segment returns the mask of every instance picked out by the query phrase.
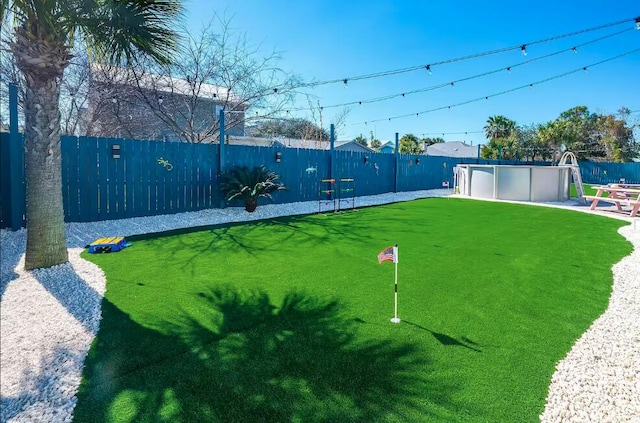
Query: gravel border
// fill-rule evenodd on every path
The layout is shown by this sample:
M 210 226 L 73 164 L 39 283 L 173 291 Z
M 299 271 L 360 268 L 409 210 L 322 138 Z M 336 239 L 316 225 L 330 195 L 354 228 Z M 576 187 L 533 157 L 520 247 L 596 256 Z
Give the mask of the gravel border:
M 51 268 L 27 272 L 23 270 L 26 231 L 0 231 L 0 297 L 0 366 L 1 422 L 71 422 L 76 396 L 86 355 L 98 329 L 101 316 L 100 306 L 106 285 L 104 273 L 96 266 L 79 257 L 87 243 L 106 235 L 133 235 L 230 222 L 257 220 L 281 216 L 313 213 L 318 211 L 318 201 L 262 205 L 252 214 L 240 208 L 212 209 L 179 214 L 86 223 L 65 224 L 69 253 L 69 263 Z M 576 343 L 565 359 L 559 362 L 551 383 L 546 407 L 540 418 L 543 422 L 573 422 L 596 421 L 627 422 L 640 421 L 640 258 L 640 225 L 628 225 L 618 231 L 635 245 L 634 252 L 613 267 L 614 283 L 609 308 Z M 385 194 L 356 198 L 356 207 L 361 207 L 452 194 L 449 189 Z M 600 211 L 595 212 L 571 202 L 544 206 L 567 208 L 632 221 L 628 217 Z

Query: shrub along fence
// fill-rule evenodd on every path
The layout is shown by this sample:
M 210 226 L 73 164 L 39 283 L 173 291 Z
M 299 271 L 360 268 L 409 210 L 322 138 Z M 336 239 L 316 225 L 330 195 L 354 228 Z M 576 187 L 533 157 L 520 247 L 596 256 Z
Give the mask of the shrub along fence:
M 274 198 L 276 203 L 319 200 L 319 190 L 334 189 L 338 195 L 342 188 L 353 188 L 348 182 L 340 183 L 340 179 L 354 179 L 355 196 L 440 188 L 445 181 L 453 188 L 453 168 L 460 163 L 521 164 L 525 162 L 451 158 L 434 156 L 354 152 L 345 151 L 226 145 L 221 149 L 219 144 L 193 144 L 174 142 L 105 138 L 63 136 L 61 140 L 64 213 L 66 222 L 83 222 L 177 213 L 226 206 L 218 186 L 218 178 L 221 171 L 235 165 L 262 165 L 278 174 L 288 190 L 278 192 Z M 0 133 L 0 227 L 17 229 L 25 225 L 24 135 Z M 640 164 L 580 163 L 584 182 L 607 183 L 626 178 L 628 182 L 640 182 Z M 320 181 L 334 178 L 334 186 Z M 351 198 L 353 192 L 344 194 Z

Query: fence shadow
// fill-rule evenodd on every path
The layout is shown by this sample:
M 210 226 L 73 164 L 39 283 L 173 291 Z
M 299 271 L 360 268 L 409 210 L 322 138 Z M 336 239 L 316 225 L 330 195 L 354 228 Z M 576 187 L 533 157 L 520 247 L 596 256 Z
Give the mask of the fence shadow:
M 343 315 L 340 304 L 333 300 L 323 300 L 296 292 L 289 293 L 278 307 L 274 306 L 266 293 L 223 287 L 198 294 L 198 309 L 191 308 L 167 322 L 159 322 L 159 330 L 152 330 L 136 323 L 109 301 L 104 301 L 101 331 L 86 364 L 85 381 L 80 390 L 75 416 L 77 421 L 101 421 L 114 418 L 113 411 L 125 409 L 131 421 L 167 421 L 270 422 L 293 421 L 325 422 L 341 421 L 364 422 L 379 421 L 391 415 L 398 421 L 413 421 L 418 415 L 423 420 L 431 411 L 427 405 L 432 401 L 442 410 L 450 407 L 449 399 L 455 388 L 421 376 L 432 364 L 427 353 L 408 342 L 360 340 L 357 335 L 357 323 Z

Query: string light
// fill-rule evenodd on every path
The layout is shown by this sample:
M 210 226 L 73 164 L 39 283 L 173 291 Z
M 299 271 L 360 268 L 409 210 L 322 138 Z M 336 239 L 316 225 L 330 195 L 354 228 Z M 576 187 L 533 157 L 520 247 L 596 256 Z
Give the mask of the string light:
M 527 56 L 526 45 L 523 44 L 520 48 L 523 56 Z
M 635 28 L 636 30 L 640 30 L 640 16 L 635 18 Z
M 572 47 L 572 51 L 575 53 L 577 53 L 578 52 L 576 47 L 574 47 L 576 46 Z
M 403 93 L 405 96 L 418 93 L 426 92 L 450 86 L 451 83 L 444 83 L 401 93 L 392 94 L 368 99 L 324 106 L 327 108 L 332 108 L 356 105 L 368 104 L 388 100 L 402 96 Z M 575 46 L 571 48 L 566 48 L 544 55 L 528 59 L 519 63 L 514 64 L 508 67 L 513 68 L 525 65 L 537 61 L 546 59 L 569 51 L 573 51 L 573 49 L 583 47 L 610 38 L 614 37 L 633 30 L 634 29 L 626 28 L 623 30 L 608 34 Z M 452 81 L 455 83 L 464 82 L 504 71 L 506 68 L 500 68 Z M 297 108 L 296 111 L 307 111 L 312 110 L 312 108 Z
M 540 84 L 571 75 L 582 70 L 586 72 L 587 68 L 595 66 L 633 54 L 640 52 L 640 48 L 638 48 L 603 60 L 581 68 L 579 68 L 538 81 L 506 90 L 486 96 L 473 99 L 446 106 L 443 106 L 419 112 L 420 114 L 428 113 L 460 106 L 479 101 L 484 98 L 486 101 L 490 97 L 496 97 L 520 90 L 524 88 L 530 87 L 534 84 Z M 378 122 L 389 119 L 389 121 L 414 115 L 410 114 L 401 115 L 375 120 L 371 120 L 368 122 Z M 357 125 L 358 123 L 353 124 Z
M 376 78 L 414 71 L 425 68 L 430 72 L 430 66 L 435 65 L 447 64 L 505 52 L 517 49 L 522 49 L 523 46 L 529 46 L 548 42 L 577 35 L 627 23 L 632 19 L 627 19 L 619 21 L 605 24 L 581 30 L 554 36 L 513 46 L 473 54 L 465 56 L 458 57 L 437 62 L 426 65 L 420 65 L 368 74 L 359 75 L 346 78 L 352 81 L 357 80 Z M 344 82 L 345 78 L 313 82 L 301 85 L 298 87 L 310 87 L 336 83 L 337 82 Z M 633 19 L 636 23 L 636 27 L 640 27 L 640 17 Z
M 425 69 L 426 69 L 430 76 L 431 74 L 432 76 L 431 67 L 430 65 L 426 65 Z

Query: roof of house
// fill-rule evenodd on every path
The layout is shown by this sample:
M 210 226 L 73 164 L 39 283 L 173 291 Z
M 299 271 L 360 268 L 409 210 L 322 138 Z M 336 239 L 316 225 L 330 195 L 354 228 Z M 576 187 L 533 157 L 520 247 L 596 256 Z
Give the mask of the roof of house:
M 90 71 L 92 79 L 99 82 L 108 82 L 126 85 L 135 85 L 137 80 L 140 87 L 151 90 L 155 90 L 187 96 L 192 96 L 195 92 L 200 98 L 218 99 L 222 102 L 242 103 L 242 99 L 238 96 L 224 87 L 204 82 L 200 83 L 194 88 L 188 80 L 173 77 L 157 75 L 148 73 L 137 74 L 131 69 L 112 66 L 96 63 L 90 63 Z
M 450 142 L 432 144 L 426 148 L 426 154 L 430 156 L 444 156 L 448 157 L 471 158 L 478 158 L 478 147 L 469 145 L 463 142 L 457 141 L 452 141 Z
M 372 153 L 376 151 L 371 148 L 359 143 L 353 139 L 349 141 L 336 141 L 334 147 L 337 150 L 343 150 L 356 151 Z

